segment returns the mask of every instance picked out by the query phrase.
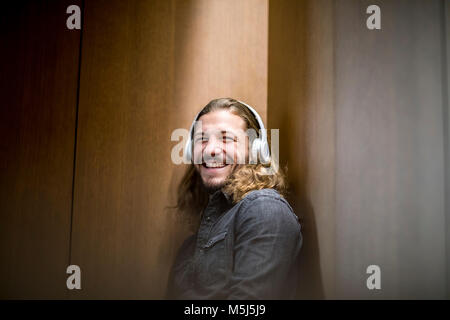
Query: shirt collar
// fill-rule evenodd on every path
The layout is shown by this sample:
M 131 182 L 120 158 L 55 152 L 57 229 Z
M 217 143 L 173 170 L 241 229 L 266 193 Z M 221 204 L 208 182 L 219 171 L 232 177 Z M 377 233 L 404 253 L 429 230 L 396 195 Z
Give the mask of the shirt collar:
M 224 192 L 220 189 L 209 195 L 209 198 L 208 207 L 211 206 L 217 207 L 220 209 L 219 211 L 223 212 L 228 210 L 232 205 L 232 200 L 231 196 Z
M 226 193 L 221 189 L 220 189 L 210 194 L 209 193 L 209 197 L 210 201 L 215 199 L 224 198 L 227 202 L 231 202 L 231 196 Z

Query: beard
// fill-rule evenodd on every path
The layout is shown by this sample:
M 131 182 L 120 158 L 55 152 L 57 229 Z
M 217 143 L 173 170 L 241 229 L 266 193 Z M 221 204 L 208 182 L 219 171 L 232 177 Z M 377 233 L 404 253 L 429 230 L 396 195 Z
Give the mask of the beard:
M 221 189 L 226 185 L 228 178 L 227 176 L 227 178 L 221 181 L 216 182 L 212 181 L 209 181 L 205 182 L 202 177 L 201 179 L 202 185 L 206 192 L 210 194 L 211 194 Z
M 226 176 L 222 176 L 224 175 L 213 177 L 215 176 L 202 175 L 201 170 L 201 168 L 197 167 L 196 168 L 198 175 L 199 173 L 201 183 L 203 188 L 207 193 L 212 194 L 226 186 L 230 178 L 237 168 L 238 166 L 233 165 L 232 169 L 228 173 Z
M 201 164 L 196 164 L 195 168 L 197 172 L 200 176 L 201 183 L 203 188 L 207 193 L 212 194 L 221 189 L 227 184 L 229 178 L 234 171 L 236 166 L 232 158 L 227 158 L 227 162 L 223 157 L 224 155 L 217 157 L 210 157 L 206 155 L 202 159 Z M 225 164 L 225 166 L 216 168 L 214 167 L 207 167 L 205 163 L 209 162 L 220 164 Z

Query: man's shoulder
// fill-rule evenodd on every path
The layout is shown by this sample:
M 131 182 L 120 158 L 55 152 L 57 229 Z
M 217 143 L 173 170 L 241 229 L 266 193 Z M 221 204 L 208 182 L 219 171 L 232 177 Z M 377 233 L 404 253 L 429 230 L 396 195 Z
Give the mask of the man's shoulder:
M 291 212 L 292 208 L 286 199 L 280 195 L 280 193 L 274 189 L 267 188 L 265 189 L 254 190 L 250 192 L 241 200 L 243 205 L 247 205 L 252 204 L 254 205 L 258 203 L 265 203 L 269 202 L 287 206 Z
M 282 198 L 278 191 L 272 188 L 265 188 L 263 189 L 259 189 L 250 191 L 244 198 L 243 200 L 245 199 L 252 200 L 261 197 L 281 198 Z
M 267 188 L 267 189 L 254 190 L 248 193 L 241 201 L 241 211 L 245 212 L 244 216 L 245 215 L 252 214 L 261 214 L 263 212 L 268 214 L 277 213 L 277 216 L 284 213 L 284 214 L 295 218 L 298 222 L 298 218 L 295 214 L 294 211 L 287 200 L 283 197 L 274 189 Z

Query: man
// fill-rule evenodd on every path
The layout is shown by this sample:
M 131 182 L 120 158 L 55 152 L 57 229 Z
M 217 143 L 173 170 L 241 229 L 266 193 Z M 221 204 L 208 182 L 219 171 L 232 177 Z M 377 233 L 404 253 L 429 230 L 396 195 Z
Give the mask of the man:
M 171 299 L 290 299 L 295 297 L 298 267 L 297 261 L 302 242 L 299 222 L 291 207 L 283 197 L 285 190 L 284 177 L 280 171 L 270 173 L 266 168 L 271 164 L 270 153 L 263 123 L 258 114 L 248 105 L 233 99 L 227 98 L 213 100 L 204 107 L 194 120 L 185 154 L 192 163 L 179 185 L 177 206 L 189 220 L 195 233 L 186 239 L 178 251 L 169 276 L 166 298 Z M 258 132 L 258 136 L 247 133 Z

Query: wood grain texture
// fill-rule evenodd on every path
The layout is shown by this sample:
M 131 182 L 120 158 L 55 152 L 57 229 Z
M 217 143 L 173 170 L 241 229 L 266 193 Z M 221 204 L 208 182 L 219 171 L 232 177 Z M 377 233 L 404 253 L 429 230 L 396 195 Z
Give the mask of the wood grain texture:
M 334 163 L 335 162 L 333 84 L 333 8 L 332 1 L 271 1 L 269 9 L 269 69 L 268 108 L 269 128 L 280 128 L 280 161 L 282 166 L 287 165 L 288 178 L 290 186 L 290 201 L 300 219 L 304 241 L 301 253 L 301 271 L 299 285 L 299 298 L 315 299 L 332 298 L 334 294 L 334 272 L 335 268 L 334 243 Z
M 382 30 L 370 32 L 366 27 L 366 8 L 372 3 L 368 1 L 273 1 L 269 8 L 269 70 L 268 109 L 269 127 L 280 127 L 281 161 L 288 164 L 291 187 L 291 201 L 303 221 L 304 245 L 300 297 L 319 298 L 444 298 L 446 289 L 445 282 L 448 257 L 448 214 L 445 210 L 445 173 L 449 171 L 443 155 L 449 150 L 443 119 L 448 113 L 445 82 L 448 55 L 444 50 L 448 36 L 444 27 L 443 1 L 378 1 L 382 11 Z M 366 268 L 372 264 L 380 265 L 382 272 L 382 291 L 368 291 Z
M 80 266 L 83 274 L 83 291 L 72 293 L 71 298 L 158 298 L 163 288 L 169 262 L 165 250 L 170 241 L 164 208 L 168 187 L 167 173 L 170 167 L 170 111 L 173 105 L 173 71 L 174 7 L 171 1 L 98 1 L 86 3 L 81 75 L 77 157 L 76 162 L 74 215 L 73 222 L 73 244 L 71 262 Z
M 446 298 L 450 300 L 450 271 L 448 266 L 450 266 L 450 164 L 450 89 L 450 32 L 450 1 L 443 1 L 442 24 L 442 34 L 441 38 L 445 44 L 443 55 L 443 59 L 446 60 L 446 73 L 443 73 L 443 84 L 447 87 L 443 89 L 444 96 L 443 97 L 443 108 L 444 122 L 444 136 L 445 166 L 446 176 L 445 191 L 446 229 L 446 251 L 447 277 Z
M 66 24 L 68 1 L 20 1 L 0 11 L 0 32 L 7 45 L 2 50 L 0 125 L 0 298 L 162 299 L 170 266 L 177 249 L 189 232 L 175 211 L 166 207 L 175 203 L 176 188 L 186 167 L 171 163 L 171 133 L 178 128 L 189 128 L 195 114 L 212 98 L 233 97 L 254 105 L 270 128 L 280 129 L 280 164 L 287 165 L 290 188 L 289 200 L 302 223 L 303 243 L 299 298 L 443 298 L 449 295 L 449 139 L 449 1 L 377 1 L 382 10 L 382 30 L 370 31 L 365 27 L 366 9 L 372 1 L 294 0 L 204 0 L 106 1 L 85 1 L 81 67 L 79 63 L 80 31 L 67 31 Z M 67 291 L 65 270 L 68 264 L 78 264 L 82 272 L 82 291 Z M 368 291 L 366 268 L 375 263 L 382 269 L 382 291 Z M 75 133 L 78 88 L 80 92 L 77 137 Z M 73 194 L 73 218 L 71 230 L 72 190 Z M 81 71 L 80 84 L 77 88 L 79 66 Z
M 266 51 L 267 7 L 265 1 L 232 2 L 216 1 L 128 1 L 99 1 L 86 4 L 81 81 L 73 236 L 72 263 L 81 265 L 84 287 L 82 291 L 73 293 L 72 298 L 163 298 L 169 267 L 186 231 L 167 213 L 166 206 L 173 204 L 175 188 L 185 167 L 176 167 L 170 160 L 171 149 L 175 144 L 170 141 L 172 130 L 179 128 L 188 128 L 194 116 L 210 99 L 225 96 L 240 98 L 254 104 L 265 118 L 267 49 Z
M 372 1 L 336 1 L 336 61 L 335 98 L 336 108 L 336 226 L 337 288 L 339 297 L 377 299 L 406 298 L 444 298 L 446 269 L 445 226 L 443 99 L 442 73 L 445 69 L 442 54 L 442 3 L 438 1 L 379 1 L 382 12 L 382 30 L 372 31 L 365 28 L 366 15 L 361 15 Z M 366 267 L 373 264 L 381 267 L 381 290 L 368 290 L 366 286 Z
M 2 8 L 0 30 L 3 42 L 7 44 L 1 49 L 1 81 L 2 101 L 0 109 L 1 172 L 0 193 L 0 298 L 31 299 L 65 298 L 67 294 L 66 283 L 66 268 L 69 262 L 69 244 L 74 142 L 80 32 L 66 29 L 66 9 L 69 4 L 78 4 L 78 1 L 19 1 Z
M 176 1 L 175 34 L 175 103 L 182 113 L 183 126 L 188 128 L 197 112 L 211 100 L 216 98 L 229 97 L 241 100 L 253 106 L 260 114 L 264 122 L 266 122 L 267 97 L 268 17 L 268 1 L 252 0 L 244 1 L 234 0 L 228 1 L 212 0 Z

